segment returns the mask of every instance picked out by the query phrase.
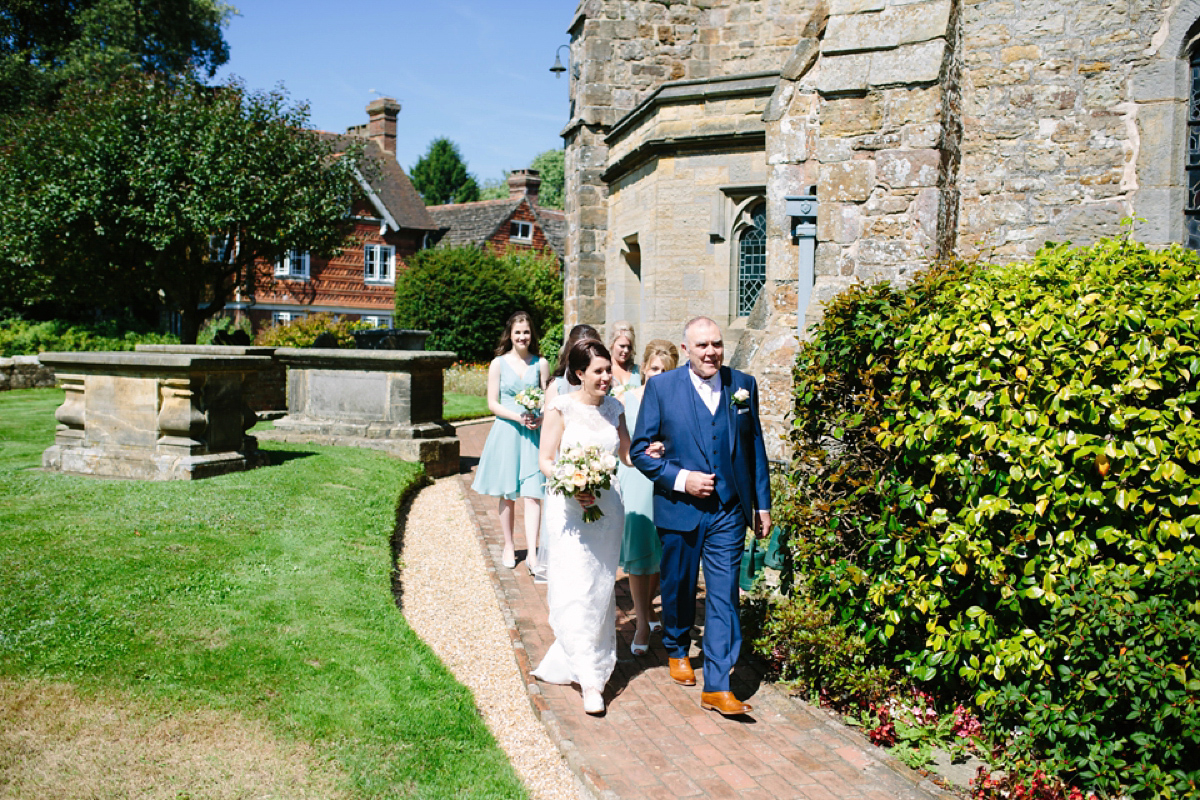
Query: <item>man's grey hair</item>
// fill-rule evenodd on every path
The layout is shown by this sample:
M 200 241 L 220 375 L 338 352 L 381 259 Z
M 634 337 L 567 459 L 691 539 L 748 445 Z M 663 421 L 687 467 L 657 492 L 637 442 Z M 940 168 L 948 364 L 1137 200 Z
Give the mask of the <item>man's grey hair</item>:
M 706 316 L 696 316 L 686 322 L 683 328 L 682 339 L 686 343 L 688 332 L 692 326 L 698 323 L 707 323 L 719 329 L 721 327 L 713 320 Z

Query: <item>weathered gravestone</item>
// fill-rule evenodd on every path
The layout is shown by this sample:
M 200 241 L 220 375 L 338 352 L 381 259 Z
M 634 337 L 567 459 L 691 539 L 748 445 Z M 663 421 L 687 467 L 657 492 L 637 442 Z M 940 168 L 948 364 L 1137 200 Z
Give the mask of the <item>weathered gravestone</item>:
M 70 352 L 40 354 L 41 362 L 55 369 L 58 384 L 67 392 L 63 404 L 56 410 L 57 427 L 55 443 L 43 453 L 44 468 L 70 473 L 155 480 L 198 479 L 258 466 L 257 441 L 245 432 L 256 423 L 256 416 L 245 401 L 245 389 L 259 371 L 272 366 L 270 357 L 141 352 Z
M 288 367 L 288 415 L 276 421 L 274 430 L 259 434 L 265 439 L 365 447 L 387 451 L 401 458 L 421 462 L 430 476 L 441 477 L 458 472 L 459 443 L 452 427 L 443 420 L 443 371 L 455 361 L 455 353 L 402 350 L 355 350 L 282 348 L 275 350 L 275 359 Z

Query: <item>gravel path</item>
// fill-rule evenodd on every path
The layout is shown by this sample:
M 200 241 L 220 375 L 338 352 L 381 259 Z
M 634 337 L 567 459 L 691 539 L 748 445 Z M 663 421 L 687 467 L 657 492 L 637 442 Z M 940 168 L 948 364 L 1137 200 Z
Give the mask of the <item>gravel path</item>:
M 415 498 L 406 520 L 401 558 L 404 614 L 415 632 L 437 653 L 459 681 L 472 691 L 481 714 L 535 800 L 561 800 L 587 797 L 534 713 L 513 654 L 513 644 L 483 558 L 474 521 L 470 515 L 459 477 L 449 477 L 421 490 Z

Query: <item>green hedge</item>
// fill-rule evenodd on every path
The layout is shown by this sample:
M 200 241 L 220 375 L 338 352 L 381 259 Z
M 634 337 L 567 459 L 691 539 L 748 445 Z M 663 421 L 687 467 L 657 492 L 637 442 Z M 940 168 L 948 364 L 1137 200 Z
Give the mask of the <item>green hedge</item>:
M 91 351 L 120 351 L 133 350 L 137 344 L 176 344 L 180 341 L 176 335 L 127 330 L 122 322 L 108 321 L 92 325 L 86 325 L 59 320 L 41 321 L 29 321 L 19 318 L 0 318 L 0 356 L 35 355 L 40 352 Z
M 474 247 L 425 249 L 410 259 L 409 268 L 396 275 L 396 327 L 432 330 L 427 349 L 454 351 L 464 361 L 490 361 L 507 319 L 515 311 L 524 310 L 532 314 L 541 332 L 562 321 L 562 283 L 556 259 L 551 255 L 515 251 L 501 256 Z
M 1075 653 L 1100 653 L 1115 647 L 1110 626 L 1072 623 L 1066 610 L 1092 587 L 1129 600 L 1140 615 L 1129 624 L 1146 629 L 1164 613 L 1152 600 L 1168 590 L 1153 577 L 1162 569 L 1193 563 L 1200 512 L 1200 328 L 1200 261 L 1180 247 L 1158 252 L 1125 240 L 1107 240 L 1090 247 L 1046 246 L 1031 262 L 992 268 L 962 264 L 930 270 L 907 288 L 859 287 L 831 302 L 817 335 L 797 356 L 794 491 L 780 514 L 793 532 L 794 591 L 809 594 L 868 644 L 877 663 L 895 666 L 951 697 L 966 692 L 992 721 L 1021 726 L 1021 758 L 1043 753 L 1067 779 L 1112 794 L 1118 780 L 1133 797 L 1152 796 L 1132 776 L 1153 762 L 1156 778 L 1178 789 L 1200 778 L 1200 771 L 1171 742 L 1200 753 L 1200 731 L 1099 703 L 1086 725 L 1065 714 L 1038 714 L 1038 703 L 1067 705 L 1088 679 L 1071 671 Z M 1164 664 L 1164 685 L 1131 673 L 1128 692 L 1159 697 L 1173 680 L 1183 719 L 1194 720 L 1200 689 L 1195 639 L 1155 647 L 1177 659 Z M 1196 573 L 1179 566 L 1184 596 L 1195 596 Z M 1081 746 L 1100 730 L 1109 742 L 1108 751 Z

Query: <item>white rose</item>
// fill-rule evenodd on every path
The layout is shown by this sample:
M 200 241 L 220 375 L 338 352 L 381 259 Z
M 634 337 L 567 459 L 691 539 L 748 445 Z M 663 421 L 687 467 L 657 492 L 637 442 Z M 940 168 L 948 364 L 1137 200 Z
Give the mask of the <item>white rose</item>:
M 750 394 L 748 390 L 744 388 L 738 390 L 734 393 L 733 398 L 734 400 L 740 403 L 745 402 L 749 399 Z

